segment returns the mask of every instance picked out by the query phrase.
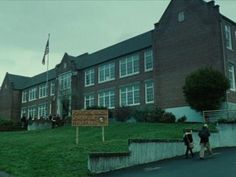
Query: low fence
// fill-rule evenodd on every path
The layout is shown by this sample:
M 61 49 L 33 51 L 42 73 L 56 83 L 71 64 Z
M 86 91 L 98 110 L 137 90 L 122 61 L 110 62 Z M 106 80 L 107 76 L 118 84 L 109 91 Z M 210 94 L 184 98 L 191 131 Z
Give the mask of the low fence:
M 132 138 L 129 142 L 129 152 L 123 153 L 122 154 L 116 153 L 93 153 L 89 155 L 88 160 L 88 169 L 93 173 L 101 173 L 123 168 L 141 164 L 143 164 L 157 161 L 178 156 L 184 155 L 185 151 L 185 147 L 183 141 L 177 140 L 162 140 L 154 139 L 152 140 L 138 139 L 133 140 Z M 218 132 L 211 133 L 210 141 L 212 148 L 223 147 L 232 147 L 236 146 L 236 124 L 218 124 Z M 200 140 L 198 136 L 198 132 L 193 132 L 193 137 L 195 145 L 194 150 L 195 152 L 200 151 L 200 146 L 199 144 Z
M 203 111 L 203 117 L 206 123 L 207 122 L 216 122 L 221 119 L 231 120 L 236 119 L 236 110 L 233 110 L 226 109 L 222 110 L 215 110 Z

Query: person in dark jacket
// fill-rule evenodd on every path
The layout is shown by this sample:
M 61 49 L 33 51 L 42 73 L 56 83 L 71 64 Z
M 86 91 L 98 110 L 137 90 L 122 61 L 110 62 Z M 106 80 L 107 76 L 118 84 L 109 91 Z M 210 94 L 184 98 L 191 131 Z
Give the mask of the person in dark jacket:
M 187 159 L 190 151 L 192 157 L 192 159 L 194 155 L 192 150 L 193 148 L 193 143 L 192 130 L 188 129 L 186 129 L 185 131 L 184 129 L 184 134 L 183 139 L 186 146 L 185 158 L 186 157 Z
M 199 134 L 200 140 L 200 144 L 201 148 L 200 153 L 200 159 L 204 159 L 205 147 L 208 150 L 209 154 L 212 154 L 212 150 L 210 146 L 209 140 L 210 134 L 208 127 L 208 125 L 206 124 L 204 124 L 201 130 L 200 129 L 198 136 Z

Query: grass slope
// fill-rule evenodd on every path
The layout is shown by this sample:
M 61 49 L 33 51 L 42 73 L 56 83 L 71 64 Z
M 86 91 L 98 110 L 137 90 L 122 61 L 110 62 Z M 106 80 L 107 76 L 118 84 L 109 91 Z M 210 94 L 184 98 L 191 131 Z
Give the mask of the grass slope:
M 127 140 L 130 138 L 141 138 L 182 139 L 182 134 L 183 128 L 190 128 L 197 129 L 201 127 L 201 124 L 161 124 L 139 123 L 133 124 L 117 123 L 113 123 L 108 126 L 110 127 L 105 127 L 105 143 L 102 143 L 101 132 L 101 127 L 79 127 L 79 145 L 75 145 L 75 128 L 70 126 L 55 129 L 34 131 L 10 132 L 0 132 L 0 169 L 18 177 L 81 177 L 88 176 L 87 165 L 88 152 L 113 152 L 128 151 L 128 145 Z

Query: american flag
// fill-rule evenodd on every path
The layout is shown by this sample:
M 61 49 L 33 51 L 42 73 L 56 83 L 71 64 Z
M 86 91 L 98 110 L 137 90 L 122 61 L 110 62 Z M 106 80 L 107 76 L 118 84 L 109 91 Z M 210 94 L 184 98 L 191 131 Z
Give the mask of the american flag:
M 48 38 L 46 45 L 43 58 L 42 61 L 43 66 L 45 63 L 45 58 L 48 53 L 49 55 L 49 40 Z

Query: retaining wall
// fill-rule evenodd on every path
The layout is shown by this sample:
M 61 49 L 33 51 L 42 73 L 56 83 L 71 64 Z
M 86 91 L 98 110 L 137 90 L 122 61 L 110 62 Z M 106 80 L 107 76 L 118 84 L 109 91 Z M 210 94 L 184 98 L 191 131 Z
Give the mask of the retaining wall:
M 29 124 L 28 125 L 27 130 L 33 130 L 46 129 L 50 129 L 52 127 L 51 122 L 47 121 L 49 122 L 38 122 L 34 121 Z
M 132 166 L 136 165 L 143 164 L 174 157 L 184 155 L 185 151 L 185 147 L 182 140 L 164 140 L 154 139 L 150 140 L 142 139 L 129 139 L 129 152 L 119 153 L 95 153 L 89 154 L 88 161 L 88 169 L 93 173 L 101 173 Z M 210 141 L 212 148 L 223 147 L 232 147 L 236 146 L 236 124 L 220 124 L 217 126 L 218 132 L 211 133 Z M 193 137 L 195 146 L 194 147 L 195 152 L 200 150 L 200 146 L 199 144 L 200 140 L 198 136 L 198 132 L 193 132 Z

